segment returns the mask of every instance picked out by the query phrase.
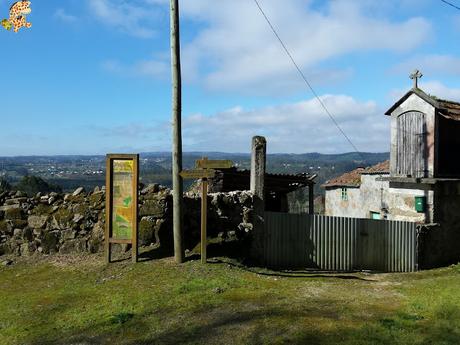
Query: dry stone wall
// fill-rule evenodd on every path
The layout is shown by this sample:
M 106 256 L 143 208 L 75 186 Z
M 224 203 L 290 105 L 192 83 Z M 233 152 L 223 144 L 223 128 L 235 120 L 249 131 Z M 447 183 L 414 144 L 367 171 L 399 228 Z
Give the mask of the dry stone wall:
M 94 191 L 86 192 L 82 187 L 69 194 L 50 193 L 45 195 L 39 194 L 31 198 L 21 192 L 5 192 L 0 195 L 0 255 L 13 254 L 26 256 L 36 253 L 50 254 L 95 253 L 103 250 L 105 222 L 105 189 L 96 187 Z M 142 189 L 139 196 L 139 245 L 172 250 L 172 195 L 170 190 L 157 184 L 152 184 Z M 226 238 L 245 238 L 252 230 L 252 194 L 246 190 L 226 193 L 213 193 L 208 196 L 208 236 Z M 186 248 L 191 249 L 199 243 L 200 233 L 200 196 L 195 194 L 184 194 L 184 235 Z

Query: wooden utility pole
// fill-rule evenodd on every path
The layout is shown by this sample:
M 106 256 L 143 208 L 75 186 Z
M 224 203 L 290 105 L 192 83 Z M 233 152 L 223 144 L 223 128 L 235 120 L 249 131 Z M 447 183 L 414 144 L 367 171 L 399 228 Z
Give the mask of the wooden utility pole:
M 182 170 L 182 149 L 181 126 L 181 76 L 180 53 L 179 7 L 178 0 L 170 0 L 170 30 L 172 77 L 172 124 L 173 128 L 172 135 L 173 144 L 172 151 L 173 208 L 173 223 L 174 245 L 175 260 L 178 264 L 184 262 L 184 255 L 182 235 L 183 216 L 182 212 L 183 200 L 183 183 L 182 178 L 179 174 Z

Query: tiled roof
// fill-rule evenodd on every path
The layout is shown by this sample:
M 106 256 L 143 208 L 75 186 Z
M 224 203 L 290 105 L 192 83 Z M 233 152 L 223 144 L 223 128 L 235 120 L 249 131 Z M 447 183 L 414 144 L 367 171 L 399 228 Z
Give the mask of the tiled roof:
M 439 113 L 445 117 L 455 120 L 460 120 L 460 103 L 444 100 L 438 100 L 439 108 Z
M 385 174 L 389 173 L 390 167 L 390 162 L 391 161 L 387 160 L 383 162 L 382 162 L 370 167 L 366 168 L 364 172 L 361 173 L 363 174 Z
M 389 173 L 389 160 L 382 162 L 377 164 L 366 168 L 358 168 L 352 171 L 346 173 L 334 179 L 328 181 L 322 185 L 323 188 L 338 187 L 359 187 L 361 183 L 361 174 L 385 174 Z

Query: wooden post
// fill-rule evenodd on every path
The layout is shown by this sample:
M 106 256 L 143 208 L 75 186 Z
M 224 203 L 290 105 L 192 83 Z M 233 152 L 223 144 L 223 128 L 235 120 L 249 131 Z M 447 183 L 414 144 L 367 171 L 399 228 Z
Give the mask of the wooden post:
M 266 166 L 266 138 L 259 136 L 252 137 L 252 140 L 250 187 L 254 200 L 253 202 L 254 212 L 253 237 L 251 253 L 252 258 L 260 263 L 264 263 L 264 226 L 265 198 L 265 184 L 264 182 Z
M 112 221 L 110 216 L 112 211 L 111 208 L 110 192 L 112 177 L 111 172 L 112 172 L 110 159 L 106 159 L 106 183 L 105 196 L 106 200 L 105 203 L 105 234 L 105 260 L 107 264 L 111 262 L 111 254 L 110 231 L 110 222 Z
M 207 261 L 207 195 L 208 183 L 207 178 L 203 178 L 201 183 L 202 187 L 201 200 L 201 263 L 205 264 Z
M 314 184 L 312 183 L 308 185 L 309 197 L 309 214 L 314 214 Z
M 137 155 L 137 159 L 134 159 L 133 166 L 133 171 L 132 184 L 137 187 L 133 196 L 133 205 L 135 205 L 133 208 L 133 214 L 134 224 L 132 240 L 132 262 L 134 263 L 138 262 L 138 240 L 139 224 L 138 213 L 139 215 L 138 206 L 138 196 L 139 192 L 138 188 L 139 182 L 139 155 Z
M 181 77 L 180 54 L 179 5 L 177 0 L 170 0 L 170 24 L 171 46 L 172 82 L 172 120 L 173 132 L 172 138 L 173 142 L 172 153 L 173 206 L 173 224 L 174 246 L 175 260 L 178 264 L 184 262 L 184 254 L 182 236 L 182 222 L 183 190 L 183 183 L 182 178 L 179 174 L 182 170 L 182 149 L 181 126 Z

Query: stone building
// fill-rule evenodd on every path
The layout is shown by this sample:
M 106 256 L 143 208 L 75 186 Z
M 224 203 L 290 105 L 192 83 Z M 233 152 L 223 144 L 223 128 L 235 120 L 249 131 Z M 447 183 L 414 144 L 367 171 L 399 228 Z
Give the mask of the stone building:
M 393 105 L 384 115 L 390 116 L 391 128 L 390 161 L 367 169 L 357 169 L 324 184 L 326 191 L 326 215 L 346 215 L 358 217 L 414 221 L 424 223 L 437 223 L 445 203 L 451 203 L 452 192 L 460 188 L 460 160 L 454 158 L 451 154 L 460 150 L 460 103 L 439 99 L 426 93 L 417 87 L 417 79 L 422 75 L 417 71 L 411 76 L 415 81 L 415 86 Z M 451 191 L 446 195 L 447 190 Z
M 415 207 L 415 199 L 420 197 L 423 199 L 426 194 L 424 190 L 415 190 L 403 188 L 390 188 L 390 182 L 384 179 L 390 176 L 390 161 L 386 161 L 367 168 L 358 168 L 342 175 L 325 183 L 322 187 L 326 189 L 325 214 L 327 215 L 347 217 L 412 221 L 416 222 L 425 223 L 428 219 L 425 212 L 417 211 Z
M 426 251 L 421 267 L 429 267 L 458 261 L 460 257 L 460 249 L 458 245 L 460 238 L 460 160 L 454 156 L 460 149 L 460 103 L 441 99 L 423 92 L 417 85 L 417 79 L 422 75 L 417 71 L 410 77 L 415 80 L 414 87 L 393 105 L 384 115 L 390 116 L 391 132 L 390 161 L 365 169 L 357 169 L 325 183 L 323 186 L 326 190 L 326 215 L 411 221 L 421 224 L 419 236 L 422 240 L 421 251 Z

